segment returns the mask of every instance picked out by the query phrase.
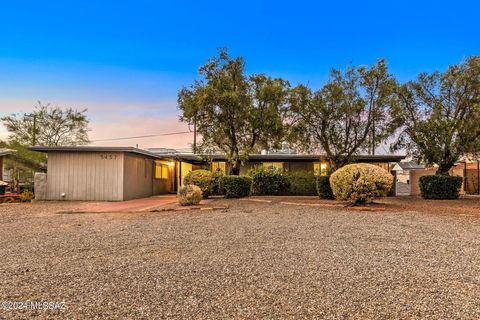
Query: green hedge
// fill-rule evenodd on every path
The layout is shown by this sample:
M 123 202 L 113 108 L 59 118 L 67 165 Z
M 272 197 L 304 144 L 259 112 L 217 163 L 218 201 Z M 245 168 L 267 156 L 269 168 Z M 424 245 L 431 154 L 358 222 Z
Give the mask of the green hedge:
M 330 184 L 330 176 L 319 176 L 316 181 L 316 187 L 318 196 L 322 199 L 328 199 L 332 200 L 334 199 L 334 195 Z
M 212 195 L 225 195 L 225 191 L 223 185 L 223 180 L 224 176 L 225 176 L 223 172 L 219 170 L 212 172 L 212 180 L 210 189 Z
M 190 172 L 185 176 L 183 181 L 183 185 L 190 185 L 190 184 L 198 186 L 202 191 L 204 199 L 208 197 L 212 192 L 211 187 L 212 189 L 212 185 L 213 177 L 212 172 L 206 170 L 201 169 L 195 170 Z
M 288 173 L 288 177 L 290 181 L 290 188 L 289 193 L 290 195 L 313 196 L 317 195 L 316 186 L 316 177 L 312 171 L 299 170 L 301 171 L 295 171 Z
M 419 178 L 421 194 L 424 199 L 457 199 L 459 196 L 459 192 L 464 178 L 456 176 L 436 175 L 430 176 L 423 176 Z
M 252 179 L 247 176 L 236 176 L 230 175 L 232 176 L 223 176 L 221 179 L 221 184 L 225 193 L 225 198 L 239 198 L 249 196 L 251 188 L 252 183 Z
M 252 194 L 257 195 L 284 195 L 289 193 L 290 187 L 290 181 L 287 175 L 285 175 L 281 172 L 276 170 L 254 169 L 249 174 L 252 178 Z

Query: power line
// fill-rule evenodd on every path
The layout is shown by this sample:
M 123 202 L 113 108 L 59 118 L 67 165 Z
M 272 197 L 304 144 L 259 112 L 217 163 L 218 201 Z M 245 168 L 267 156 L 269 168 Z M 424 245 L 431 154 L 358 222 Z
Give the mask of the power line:
M 133 136 L 127 137 L 113 138 L 105 139 L 93 140 L 90 142 L 114 141 L 119 140 L 125 140 L 143 138 L 148 138 L 152 137 L 165 136 L 177 135 L 191 133 L 193 132 L 189 131 L 183 131 L 181 132 L 177 132 L 158 134 L 151 135 Z

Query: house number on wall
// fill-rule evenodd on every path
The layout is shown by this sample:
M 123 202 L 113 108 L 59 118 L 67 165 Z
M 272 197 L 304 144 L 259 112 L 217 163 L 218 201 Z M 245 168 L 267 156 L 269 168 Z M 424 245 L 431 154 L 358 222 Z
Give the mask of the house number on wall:
M 100 156 L 102 160 L 113 160 L 117 159 L 117 155 L 111 154 L 101 154 Z

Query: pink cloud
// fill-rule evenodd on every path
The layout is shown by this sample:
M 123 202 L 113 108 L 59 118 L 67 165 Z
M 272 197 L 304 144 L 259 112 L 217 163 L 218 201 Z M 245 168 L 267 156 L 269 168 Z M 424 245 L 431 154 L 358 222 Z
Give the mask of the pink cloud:
M 171 101 L 147 102 L 134 103 L 130 102 L 112 102 L 100 103 L 88 101 L 49 101 L 53 106 L 69 106 L 80 109 L 87 108 L 90 121 L 90 127 L 91 131 L 89 135 L 92 141 L 97 140 L 168 133 L 188 131 L 188 126 L 178 120 L 178 113 L 175 107 L 177 102 Z M 112 146 L 134 146 L 138 144 L 140 148 L 153 147 L 184 148 L 189 148 L 193 140 L 193 132 L 188 134 L 110 141 L 104 141 L 92 142 L 93 145 Z M 36 104 L 36 100 L 20 99 L 0 99 L 0 114 L 31 112 Z M 0 139 L 6 139 L 8 134 L 4 127 L 0 125 Z
M 90 135 L 93 145 L 112 146 L 136 146 L 137 143 L 140 148 L 156 147 L 177 148 L 189 148 L 193 140 L 193 133 L 145 138 L 111 141 L 94 141 L 97 140 L 137 136 L 163 134 L 165 133 L 182 132 L 189 131 L 188 125 L 182 123 L 178 120 L 178 116 L 174 115 L 162 117 L 162 116 L 153 117 L 149 116 L 138 116 L 112 115 L 110 123 L 98 123 L 92 122 L 91 127 L 92 131 Z

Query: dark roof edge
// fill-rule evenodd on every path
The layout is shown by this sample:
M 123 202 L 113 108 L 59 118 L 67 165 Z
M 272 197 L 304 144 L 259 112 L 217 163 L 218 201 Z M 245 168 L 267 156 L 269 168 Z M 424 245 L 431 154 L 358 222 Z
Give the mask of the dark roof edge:
M 133 147 L 113 147 L 91 146 L 29 146 L 28 149 L 32 151 L 43 152 L 124 152 L 137 154 L 159 159 L 174 159 L 190 161 L 203 161 L 207 159 L 218 160 L 226 160 L 226 156 L 221 154 L 206 155 L 174 153 L 170 154 L 165 154 L 153 153 L 146 150 Z M 248 160 L 274 160 L 278 161 L 291 160 L 313 160 L 327 157 L 325 155 L 317 154 L 251 154 Z M 354 158 L 358 161 L 382 161 L 397 162 L 407 157 L 403 155 L 355 155 Z
M 43 152 L 47 153 L 50 152 L 123 152 L 136 154 L 146 156 L 157 159 L 166 159 L 160 155 L 149 152 L 145 150 L 132 147 L 111 147 L 89 146 L 29 146 L 28 149 L 32 151 Z
M 249 156 L 248 160 L 252 161 L 271 160 L 279 161 L 298 160 L 304 160 L 304 161 L 321 159 L 327 157 L 325 155 L 313 154 L 308 155 L 294 154 L 268 154 L 264 155 L 260 154 L 253 154 Z M 209 155 L 187 154 L 183 154 L 179 153 L 177 154 L 158 154 L 159 156 L 164 157 L 173 157 L 179 160 L 192 161 L 215 160 L 219 161 L 226 160 L 225 155 L 217 154 Z M 357 161 L 371 161 L 369 162 L 381 161 L 398 162 L 401 160 L 405 159 L 406 155 L 357 155 L 353 157 Z

